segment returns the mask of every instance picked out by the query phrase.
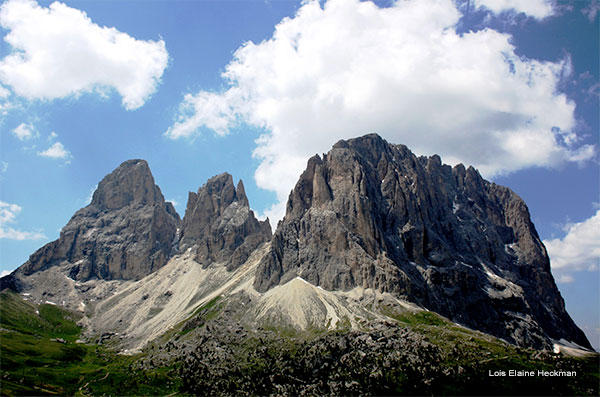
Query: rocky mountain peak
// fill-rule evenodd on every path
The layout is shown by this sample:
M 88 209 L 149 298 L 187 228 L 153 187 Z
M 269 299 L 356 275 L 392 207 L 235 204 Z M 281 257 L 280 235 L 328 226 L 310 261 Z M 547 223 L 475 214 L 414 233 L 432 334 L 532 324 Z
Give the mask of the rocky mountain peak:
M 204 266 L 217 262 L 224 262 L 229 269 L 233 269 L 243 263 L 254 249 L 271 238 L 271 230 L 268 220 L 260 222 L 250 209 L 243 182 L 239 181 L 236 189 L 231 175 L 226 172 L 209 179 L 196 193 L 190 192 L 184 218 L 182 224 L 179 250 L 196 249 L 196 260 Z
M 124 162 L 112 172 L 101 180 L 97 188 L 92 197 L 91 204 L 103 209 L 119 209 L 132 204 L 144 205 L 158 203 L 165 200 L 155 183 L 152 175 L 146 160 L 135 159 Z
M 549 259 L 530 219 L 528 210 L 522 199 L 509 189 L 484 180 L 475 168 L 443 164 L 439 156 L 417 157 L 404 145 L 391 145 L 374 133 L 363 137 L 337 142 L 326 155 L 312 157 L 289 197 L 286 214 L 274 234 L 270 250 L 259 265 L 254 284 L 256 289 L 263 292 L 297 277 L 328 290 L 349 290 L 356 287 L 369 288 L 390 293 L 441 314 L 456 322 L 497 336 L 520 345 L 548 347 L 552 339 L 567 339 L 589 348 L 589 343 L 565 311 L 564 303 L 550 272 Z
M 180 220 L 171 203 L 166 203 L 159 187 L 155 185 L 153 177 L 145 160 L 127 160 L 100 181 L 90 204 L 76 212 L 61 232 L 59 239 L 47 244 L 30 256 L 29 260 L 17 270 L 17 274 L 26 276 L 51 267 L 60 266 L 68 276 L 76 280 L 103 279 L 138 280 L 163 266 L 168 260 L 176 234 L 176 230 Z
M 244 184 L 243 184 L 242 180 L 239 180 L 239 181 L 236 188 L 236 198 L 240 204 L 240 205 L 249 207 L 249 202 L 245 192 Z

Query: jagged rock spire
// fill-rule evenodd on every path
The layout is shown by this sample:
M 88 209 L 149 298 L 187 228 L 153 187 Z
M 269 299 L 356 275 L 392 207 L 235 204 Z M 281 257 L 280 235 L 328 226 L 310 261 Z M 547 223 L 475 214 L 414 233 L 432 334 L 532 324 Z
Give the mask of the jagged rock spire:
M 258 221 L 249 207 L 248 201 L 242 181 L 238 182 L 237 188 L 234 187 L 232 176 L 226 172 L 209 179 L 196 193 L 190 192 L 185 215 L 183 219 L 179 248 L 181 252 L 193 247 L 196 252 L 196 260 L 204 266 L 217 262 L 223 262 L 230 270 L 244 263 L 254 249 L 271 238 L 271 229 L 268 221 Z

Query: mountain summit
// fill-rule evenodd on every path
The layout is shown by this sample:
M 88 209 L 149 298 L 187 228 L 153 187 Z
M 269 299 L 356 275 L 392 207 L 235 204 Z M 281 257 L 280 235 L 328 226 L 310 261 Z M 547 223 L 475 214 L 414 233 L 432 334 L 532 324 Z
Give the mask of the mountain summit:
M 369 288 L 389 293 L 441 314 L 455 322 L 496 336 L 521 346 L 550 347 L 551 340 L 565 339 L 590 348 L 586 337 L 565 311 L 564 302 L 551 275 L 549 258 L 531 220 L 527 207 L 521 198 L 509 189 L 484 180 L 473 167 L 443 165 L 439 156 L 417 157 L 406 146 L 389 144 L 377 135 L 372 134 L 359 138 L 340 141 L 325 155 L 312 157 L 288 199 L 286 214 L 274 234 L 270 250 L 258 266 L 253 287 L 263 293 L 276 286 L 298 277 L 327 290 L 349 290 L 355 287 Z
M 179 247 L 182 252 L 188 248 L 195 247 L 195 260 L 204 267 L 216 262 L 226 262 L 227 269 L 232 270 L 246 261 L 250 255 L 257 247 L 271 238 L 271 228 L 268 220 L 258 221 L 250 209 L 249 204 L 242 181 L 238 182 L 237 188 L 234 186 L 232 176 L 226 172 L 209 179 L 196 193 L 190 192 L 185 215 L 183 219 Z
M 159 187 L 155 185 L 153 177 L 145 160 L 128 160 L 100 181 L 89 205 L 76 212 L 61 232 L 59 239 L 44 246 L 31 255 L 28 261 L 17 270 L 17 274 L 27 276 L 53 266 L 62 266 L 71 279 L 82 281 L 93 279 L 112 280 L 138 280 L 162 267 L 168 260 L 176 234 L 177 225 L 181 221 L 172 204 L 165 201 Z

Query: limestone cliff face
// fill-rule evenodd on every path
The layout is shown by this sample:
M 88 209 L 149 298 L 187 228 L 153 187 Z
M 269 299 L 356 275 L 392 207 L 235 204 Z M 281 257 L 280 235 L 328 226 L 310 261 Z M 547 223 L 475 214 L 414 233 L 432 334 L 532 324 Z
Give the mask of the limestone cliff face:
M 228 269 L 232 270 L 246 261 L 250 255 L 257 247 L 271 238 L 271 230 L 268 220 L 258 221 L 250 209 L 242 181 L 235 188 L 231 174 L 223 173 L 212 178 L 195 193 L 190 191 L 185 215 L 182 224 L 179 251 L 182 252 L 190 248 L 194 249 L 196 253 L 195 257 L 196 261 L 206 267 L 215 262 L 225 263 Z
M 551 273 L 548 255 L 538 236 L 524 201 L 509 189 L 486 181 L 473 167 L 443 165 L 439 156 L 417 157 L 405 146 L 388 144 L 376 134 L 339 142 L 322 158 L 317 155 L 309 160 L 307 167 L 289 197 L 286 212 L 273 237 L 271 248 L 258 267 L 254 285 L 261 293 L 298 276 L 327 290 L 347 290 L 357 286 L 388 292 L 439 313 L 457 322 L 524 346 L 549 347 L 550 339 L 568 339 L 588 348 L 590 344 L 568 315 Z
M 59 239 L 44 246 L 31 255 L 28 261 L 15 272 L 17 276 L 22 275 L 26 276 L 59 264 L 67 269 L 69 277 L 82 281 L 89 280 L 94 278 L 106 280 L 139 280 L 166 264 L 170 254 L 180 220 L 172 204 L 166 202 L 159 188 L 155 183 L 147 163 L 143 160 L 130 160 L 123 163 L 100 182 L 89 205 L 76 212 L 61 232 Z

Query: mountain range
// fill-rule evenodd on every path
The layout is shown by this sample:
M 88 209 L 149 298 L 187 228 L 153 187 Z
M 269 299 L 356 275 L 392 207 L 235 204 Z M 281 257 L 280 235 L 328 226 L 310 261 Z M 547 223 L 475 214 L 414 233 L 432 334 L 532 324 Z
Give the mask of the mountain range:
M 20 268 L 0 280 L 1 288 L 14 291 L 35 304 L 54 304 L 81 314 L 79 323 L 87 340 L 104 343 L 125 354 L 139 353 L 177 329 L 181 335 L 206 325 L 214 307 L 220 307 L 220 329 L 237 334 L 268 329 L 349 331 L 388 329 L 401 316 L 434 313 L 454 327 L 477 331 L 518 347 L 541 350 L 566 349 L 591 349 L 590 342 L 569 316 L 550 270 L 550 261 L 523 200 L 510 189 L 487 181 L 472 167 L 444 165 L 439 156 L 418 157 L 405 146 L 390 144 L 373 133 L 359 138 L 338 141 L 327 154 L 313 156 L 289 196 L 285 215 L 273 233 L 268 219 L 260 221 L 251 209 L 241 180 L 236 184 L 227 172 L 211 178 L 195 192 L 190 192 L 183 220 L 163 196 L 144 160 L 127 160 L 100 182 L 89 205 L 77 211 L 61 231 L 59 239 L 39 248 Z M 199 348 L 199 338 L 192 347 L 184 343 L 177 348 L 184 352 Z

